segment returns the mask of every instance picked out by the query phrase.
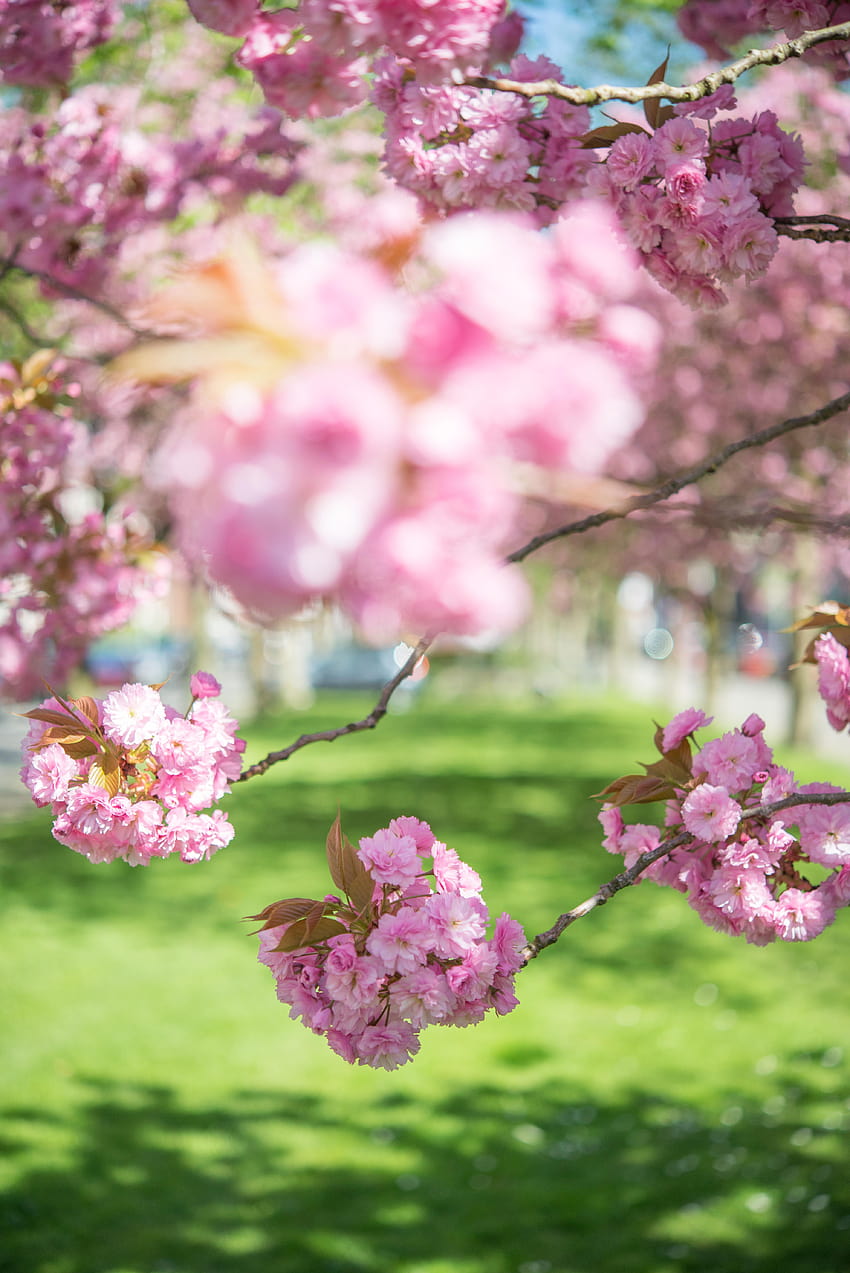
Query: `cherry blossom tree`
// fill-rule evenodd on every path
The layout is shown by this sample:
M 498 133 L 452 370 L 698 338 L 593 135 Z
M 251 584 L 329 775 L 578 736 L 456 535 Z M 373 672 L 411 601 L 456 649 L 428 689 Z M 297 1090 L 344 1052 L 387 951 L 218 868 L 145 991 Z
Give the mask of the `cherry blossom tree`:
M 27 698 L 46 679 L 50 695 L 30 711 L 22 777 L 37 804 L 52 808 L 56 841 L 96 862 L 203 861 L 234 837 L 220 801 L 235 781 L 251 781 L 309 744 L 374 727 L 438 634 L 509 633 L 525 620 L 530 599 L 521 564 L 550 542 L 594 536 L 608 523 L 675 517 L 685 557 L 708 531 L 772 524 L 836 535 L 844 528 L 843 333 L 828 316 L 845 307 L 849 222 L 841 216 L 849 114 L 835 84 L 849 75 L 850 5 L 689 0 L 678 15 L 682 31 L 720 62 L 679 86 L 666 82 L 668 63 L 635 70 L 636 85 L 569 86 L 554 61 L 522 53 L 523 19 L 500 0 L 308 0 L 274 11 L 251 0 L 176 0 L 158 16 L 98 0 L 0 2 L 0 71 L 15 102 L 1 125 L 0 308 L 20 354 L 2 365 L 4 581 L 0 602 L 0 669 L 7 698 Z M 705 923 L 758 944 L 816 938 L 850 900 L 849 792 L 803 784 L 774 760 L 760 718 L 698 745 L 706 714 L 694 706 L 654 732 L 658 759 L 600 792 L 605 849 L 624 856 L 626 869 L 534 939 L 505 913 L 490 930 L 479 877 L 416 816 L 398 815 L 354 848 L 336 819 L 325 844 L 334 893 L 276 901 L 260 911 L 260 958 L 274 973 L 279 998 L 346 1061 L 392 1069 L 414 1056 L 425 1025 L 466 1024 L 513 1009 L 515 975 L 580 917 L 643 877 L 681 891 Z M 364 720 L 305 735 L 243 770 L 243 744 L 213 676 L 195 673 L 187 715 L 163 704 L 158 687 L 128 684 L 100 699 L 67 694 L 65 681 L 92 638 L 124 621 L 143 587 L 161 584 L 165 528 L 172 550 L 254 622 L 273 623 L 317 601 L 336 605 L 373 644 L 413 633 L 410 657 Z M 801 624 L 817 631 L 807 653 L 835 729 L 850 722 L 850 615 L 827 602 Z M 771 348 L 792 334 L 805 376 L 773 375 Z M 623 822 L 622 806 L 663 802 L 665 828 Z M 157 74 L 140 78 L 130 70 L 141 49 Z M 722 344 L 723 314 L 733 315 L 737 347 Z M 751 463 L 746 490 L 732 476 L 743 452 Z

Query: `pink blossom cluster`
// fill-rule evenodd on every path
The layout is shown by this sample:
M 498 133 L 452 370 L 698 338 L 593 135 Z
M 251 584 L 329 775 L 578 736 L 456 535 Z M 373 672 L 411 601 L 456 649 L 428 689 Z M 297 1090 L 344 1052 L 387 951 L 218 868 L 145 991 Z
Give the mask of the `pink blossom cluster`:
M 22 108 L 5 110 L 0 121 L 0 256 L 11 258 L 20 266 L 92 296 L 102 295 L 126 242 L 147 228 L 165 224 L 209 194 L 224 204 L 259 192 L 281 195 L 293 181 L 293 143 L 282 130 L 280 120 L 268 107 L 241 121 L 237 137 L 225 123 L 226 115 L 205 98 L 199 104 L 197 127 L 190 136 L 182 136 L 160 109 L 143 104 L 140 91 L 92 83 L 67 96 L 55 109 L 37 117 Z
M 712 719 L 692 707 L 677 715 L 655 738 L 662 759 L 647 767 L 647 775 L 616 780 L 602 795 L 612 797 L 599 814 L 605 834 L 604 848 L 623 855 L 627 868 L 667 838 L 686 833 L 688 841 L 649 865 L 641 876 L 687 894 L 690 905 L 707 925 L 723 933 L 744 936 L 748 942 L 762 946 L 775 940 L 808 941 L 819 935 L 833 920 L 838 909 L 850 903 L 850 804 L 801 803 L 777 813 L 764 813 L 765 807 L 790 796 L 840 793 L 841 789 L 823 783 L 799 784 L 791 771 L 775 763 L 772 751 L 763 738 L 764 722 L 756 715 L 692 753 L 693 733 Z M 624 823 L 620 805 L 666 798 L 665 827 Z
M 290 1016 L 326 1039 L 331 1049 L 349 1062 L 392 1070 L 409 1061 L 420 1047 L 420 1032 L 431 1024 L 465 1026 L 479 1023 L 490 1009 L 503 1016 L 515 1007 L 514 976 L 523 963 L 524 931 L 506 912 L 496 920 L 492 937 L 487 939 L 488 911 L 482 898 L 480 877 L 450 848 L 436 840 L 428 824 L 407 816 L 393 819 L 388 827 L 360 840 L 357 851 L 332 828 L 328 851 L 332 874 L 346 896 L 329 895 L 322 900 L 290 899 L 269 906 L 255 918 L 262 919 L 259 960 L 274 972 L 279 1000 L 290 1005 Z
M 233 838 L 233 829 L 224 811 L 202 812 L 220 799 L 239 775 L 245 742 L 234 735 L 238 726 L 218 699 L 220 685 L 209 673 L 198 672 L 191 678 L 192 703 L 185 717 L 164 703 L 155 687 L 128 683 L 99 700 L 87 697 L 65 701 L 55 695 L 25 715 L 32 721 L 23 744 L 24 763 L 20 774 L 36 805 L 52 807 L 54 838 L 97 864 L 122 859 L 134 866 L 177 853 L 184 862 L 204 861 Z
M 633 370 L 651 359 L 656 329 L 625 303 L 634 279 L 632 260 L 614 242 L 610 217 L 603 205 L 580 204 L 544 238 L 522 219 L 473 214 L 430 227 L 405 267 L 406 289 L 376 260 L 321 243 L 300 247 L 281 260 L 276 277 L 235 257 L 226 263 L 236 300 L 207 289 L 218 286 L 224 264 L 161 295 L 159 304 L 194 314 L 202 329 L 214 319 L 216 339 L 143 347 L 123 361 L 124 370 L 143 379 L 174 375 L 176 366 L 201 373 L 194 402 L 173 429 L 158 462 L 159 479 L 170 493 L 181 547 L 258 618 L 280 617 L 319 597 L 336 599 L 371 641 L 434 627 L 460 634 L 510 630 L 522 617 L 527 594 L 520 572 L 502 564 L 517 525 L 528 470 L 536 471 L 543 488 L 560 473 L 593 474 L 640 420 L 640 405 L 630 383 Z
M 90 49 L 102 43 L 109 37 L 117 12 L 117 0 L 64 0 L 61 4 L 46 0 L 0 0 L 0 81 L 7 85 L 34 86 L 63 86 L 71 79 L 76 60 Z
M 737 105 L 730 85 L 710 97 L 672 110 L 652 132 L 634 124 L 615 125 L 607 137 L 589 127 L 588 109 L 547 97 L 543 106 L 515 94 L 448 85 L 422 85 L 398 62 L 387 58 L 377 66 L 373 99 L 386 115 L 385 167 L 391 178 L 417 195 L 426 208 L 446 213 L 473 207 L 520 208 L 545 224 L 556 218 L 566 202 L 589 193 L 610 200 L 641 260 L 658 282 L 694 307 L 716 307 L 726 300 L 721 286 L 743 276 L 750 281 L 765 272 L 779 244 L 771 218 L 792 212 L 791 198 L 802 178 L 805 157 L 798 137 L 781 129 L 776 114 L 766 109 L 751 118 L 729 117 Z M 516 81 L 563 80 L 558 67 L 547 59 L 518 56 L 507 72 Z
M 41 693 L 44 679 L 60 682 L 78 665 L 92 640 L 127 621 L 142 595 L 158 585 L 155 577 L 142 569 L 141 558 L 150 545 L 142 535 L 91 505 L 98 495 L 75 470 L 74 451 L 84 444 L 85 430 L 55 394 L 56 382 L 47 379 L 40 354 L 22 366 L 0 363 L 0 697 L 19 700 Z
M 711 97 L 674 109 L 674 113 L 651 134 L 638 127 L 613 140 L 605 164 L 594 173 L 590 187 L 612 199 L 629 239 L 655 280 L 694 307 L 716 308 L 727 300 L 722 285 L 743 277 L 750 281 L 764 274 L 778 248 L 778 237 L 771 218 L 793 212 L 792 196 L 802 180 L 805 160 L 799 137 L 783 130 L 774 111 L 761 110 L 752 118 L 727 116 L 737 105 L 730 86 L 725 86 Z
M 497 207 L 533 212 L 539 223 L 547 224 L 556 218 L 565 201 L 581 195 L 596 160 L 593 151 L 583 147 L 582 140 L 590 125 L 589 110 L 549 97 L 542 104 L 519 95 L 446 84 L 426 84 L 409 74 L 403 62 L 387 57 L 377 64 L 372 99 L 385 114 L 385 168 L 392 178 L 418 196 L 426 208 L 448 213 L 462 208 Z M 512 61 L 506 74 L 512 80 L 528 82 L 551 78 L 561 82 L 562 71 L 545 56 L 531 60 L 521 54 Z
M 842 0 L 687 0 L 677 15 L 677 21 L 683 36 L 701 46 L 712 58 L 725 59 L 736 46 L 753 34 L 763 31 L 781 31 L 790 40 L 807 31 L 818 30 L 850 21 L 850 5 Z M 835 40 L 814 47 L 805 54 L 808 63 L 826 66 L 838 79 L 850 75 L 850 66 L 848 42 Z
M 213 29 L 244 40 L 236 60 L 253 73 L 269 102 L 293 117 L 335 115 L 365 100 L 368 91 L 365 76 L 375 55 L 386 49 L 422 81 L 448 78 L 454 71 L 462 74 L 480 69 L 486 63 L 492 40 L 499 49 L 504 45 L 505 26 L 512 31 L 517 22 L 504 19 L 505 0 L 387 0 L 302 0 L 296 7 L 267 12 L 255 0 L 189 0 L 189 8 L 198 21 Z
M 818 691 L 826 707 L 826 715 L 831 726 L 838 731 L 844 730 L 850 722 L 850 658 L 847 647 L 841 643 L 829 632 L 824 632 L 814 641 L 813 656 L 818 668 Z

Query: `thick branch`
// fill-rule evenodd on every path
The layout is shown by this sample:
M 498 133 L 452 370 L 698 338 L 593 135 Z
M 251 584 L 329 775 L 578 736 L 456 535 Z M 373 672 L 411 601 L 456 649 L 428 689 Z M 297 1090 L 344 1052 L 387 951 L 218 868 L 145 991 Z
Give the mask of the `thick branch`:
M 739 59 L 687 86 L 672 86 L 663 81 L 640 87 L 601 85 L 589 88 L 564 85 L 553 79 L 530 82 L 515 81 L 500 77 L 470 77 L 462 82 L 471 87 L 514 93 L 527 97 L 545 96 L 558 98 L 576 105 L 591 106 L 615 100 L 630 103 L 637 103 L 654 99 L 666 99 L 674 103 L 692 102 L 712 94 L 725 84 L 731 84 L 744 73 L 759 66 L 777 65 L 802 56 L 809 49 L 827 41 L 850 39 L 850 22 L 805 33 L 796 39 L 764 49 L 754 49 Z
M 795 240 L 808 240 L 814 242 L 850 242 L 850 222 L 842 218 L 797 217 L 775 218 L 774 223 L 778 235 Z
M 526 544 L 509 555 L 506 560 L 516 564 L 554 540 L 581 533 L 619 519 L 623 519 L 637 511 L 651 507 L 674 496 L 686 487 L 715 472 L 740 452 L 764 445 L 779 437 L 796 430 L 821 424 L 847 410 L 850 405 L 850 391 L 807 415 L 788 419 L 728 445 L 678 476 L 672 477 L 651 492 L 632 498 L 620 507 L 605 510 L 536 536 Z
M 397 674 L 384 687 L 377 702 L 371 712 L 361 720 L 334 729 L 302 735 L 286 748 L 269 754 L 263 759 L 244 770 L 237 781 L 244 781 L 264 773 L 274 764 L 286 760 L 297 751 L 312 743 L 320 741 L 332 741 L 345 735 L 374 728 L 387 712 L 390 699 L 403 681 L 412 675 L 419 661 L 434 640 L 434 633 L 421 639 Z
M 634 884 L 648 867 L 677 848 L 693 843 L 696 837 L 684 831 L 664 841 L 657 847 L 642 854 L 633 865 L 602 885 L 593 895 L 571 910 L 562 914 L 551 928 L 539 934 L 530 941 L 523 952 L 524 967 L 544 949 L 554 944 L 570 925 L 604 904 L 620 891 Z M 800 792 L 775 802 L 745 811 L 745 821 L 766 819 L 786 809 L 801 805 L 833 805 L 850 802 L 850 792 L 824 793 L 804 793 Z

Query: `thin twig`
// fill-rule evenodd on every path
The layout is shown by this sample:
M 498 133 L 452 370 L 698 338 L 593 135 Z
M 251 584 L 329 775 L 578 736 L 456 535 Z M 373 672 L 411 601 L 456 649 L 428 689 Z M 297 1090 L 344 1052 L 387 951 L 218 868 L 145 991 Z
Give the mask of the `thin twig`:
M 788 419 L 728 445 L 678 476 L 672 477 L 651 492 L 632 498 L 618 508 L 610 508 L 536 536 L 522 547 L 509 554 L 507 562 L 519 563 L 550 542 L 597 528 L 612 521 L 625 518 L 637 511 L 651 507 L 674 496 L 686 487 L 715 472 L 736 455 L 746 450 L 761 446 L 787 433 L 826 422 L 850 407 L 850 391 L 807 415 Z
M 413 674 L 418 663 L 435 638 L 435 634 L 430 634 L 420 640 L 398 673 L 383 687 L 379 699 L 370 713 L 361 720 L 349 723 L 339 728 L 302 735 L 286 748 L 269 754 L 263 759 L 244 770 L 237 781 L 241 782 L 264 773 L 273 765 L 288 758 L 303 747 L 318 741 L 332 741 L 345 735 L 374 728 L 387 712 L 390 699 L 402 682 Z
M 24 338 L 32 345 L 37 348 L 52 348 L 57 342 L 41 336 L 32 328 L 24 317 L 12 303 L 6 297 L 0 297 L 0 309 L 19 329 Z
M 557 98 L 576 105 L 591 106 L 615 100 L 631 103 L 637 103 L 655 99 L 666 99 L 674 103 L 692 102 L 712 94 L 725 84 L 731 84 L 744 73 L 759 66 L 772 66 L 803 56 L 808 49 L 828 41 L 850 39 L 850 22 L 805 33 L 797 38 L 765 49 L 754 49 L 739 59 L 687 86 L 672 86 L 663 81 L 640 87 L 603 85 L 587 88 L 565 85 L 553 79 L 530 82 L 515 81 L 502 77 L 471 76 L 462 81 L 467 86 L 517 94 L 526 97 L 544 96 Z
M 60 292 L 68 298 L 88 304 L 104 313 L 139 338 L 149 338 L 157 336 L 156 332 L 138 327 L 117 309 L 107 302 L 92 296 L 46 272 L 36 270 L 21 264 L 12 258 L 0 258 L 0 278 L 11 270 L 44 283 L 54 290 Z
M 646 851 L 631 866 L 602 885 L 593 895 L 577 906 L 561 915 L 552 927 L 533 938 L 522 951 L 524 967 L 544 949 L 554 944 L 568 927 L 604 904 L 623 889 L 636 883 L 643 872 L 656 861 L 678 848 L 693 842 L 698 838 L 683 830 L 664 841 L 654 849 Z M 772 803 L 746 810 L 742 821 L 764 820 L 786 809 L 802 805 L 834 805 L 850 802 L 850 792 L 818 793 L 804 793 L 800 792 Z

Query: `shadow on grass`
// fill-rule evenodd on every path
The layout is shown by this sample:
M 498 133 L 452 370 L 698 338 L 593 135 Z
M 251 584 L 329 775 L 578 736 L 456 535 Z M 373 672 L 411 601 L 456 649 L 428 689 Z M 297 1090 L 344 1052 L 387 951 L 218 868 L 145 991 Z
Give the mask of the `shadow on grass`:
M 704 1111 L 677 1104 L 648 1085 L 604 1106 L 550 1083 L 506 1093 L 484 1083 L 461 1084 L 441 1101 L 418 1110 L 413 1095 L 397 1093 L 349 1108 L 334 1099 L 269 1091 L 237 1092 L 223 1108 L 189 1109 L 177 1104 L 169 1087 L 93 1080 L 82 1085 L 62 1127 L 52 1126 L 37 1109 L 13 1111 L 4 1140 L 10 1166 L 27 1142 L 68 1132 L 55 1166 L 28 1171 L 2 1202 L 2 1273 L 405 1273 L 706 1273 L 844 1273 L 850 1263 L 850 1184 L 845 1171 L 839 1074 L 823 1070 L 817 1058 L 801 1058 L 765 1085 L 762 1101 L 723 1108 L 713 1124 Z

